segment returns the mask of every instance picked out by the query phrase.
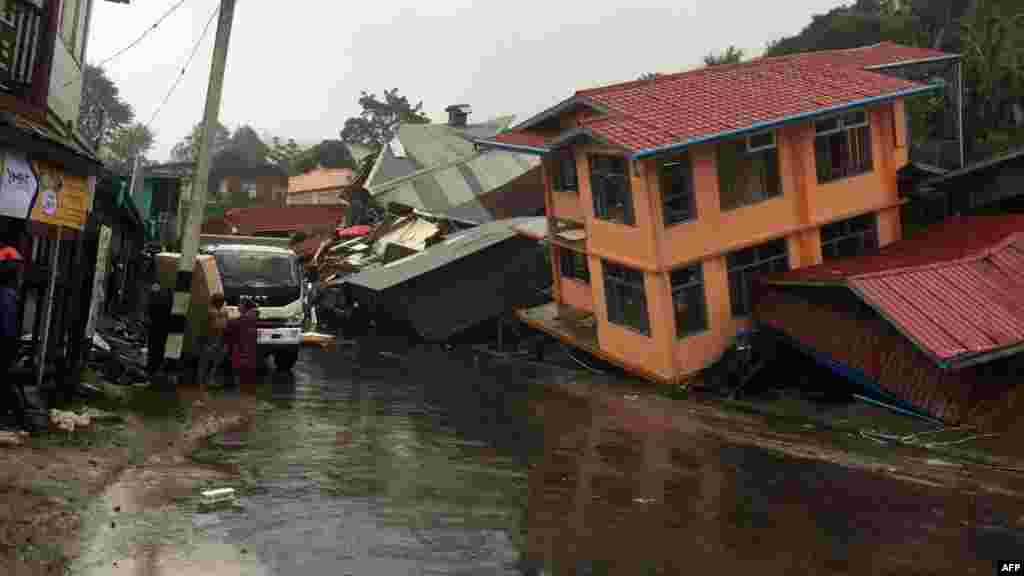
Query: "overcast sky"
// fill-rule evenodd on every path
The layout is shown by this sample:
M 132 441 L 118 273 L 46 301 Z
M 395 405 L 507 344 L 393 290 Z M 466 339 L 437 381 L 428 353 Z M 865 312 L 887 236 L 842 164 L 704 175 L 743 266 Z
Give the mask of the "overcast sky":
M 798 32 L 812 17 L 842 3 L 838 0 L 691 0 L 547 1 L 392 0 L 351 3 L 332 0 L 237 0 L 220 118 L 229 128 L 248 123 L 258 130 L 308 143 L 337 137 L 345 119 L 360 112 L 357 101 L 361 89 L 379 93 L 393 87 L 415 102 L 423 100 L 425 112 L 436 121 L 444 121 L 446 105 L 465 102 L 473 107 L 472 121 L 513 113 L 521 120 L 585 87 L 634 79 L 644 72 L 671 72 L 696 66 L 704 54 L 734 44 L 756 54 L 768 41 Z M 185 0 L 184 4 L 141 44 L 105 66 L 142 123 L 148 121 L 178 74 L 218 0 Z M 158 140 L 150 158 L 165 161 L 171 148 L 202 116 L 216 21 L 185 77 L 153 124 Z M 175 0 L 134 0 L 128 5 L 96 1 L 87 58 L 95 64 L 127 45 L 172 6 Z

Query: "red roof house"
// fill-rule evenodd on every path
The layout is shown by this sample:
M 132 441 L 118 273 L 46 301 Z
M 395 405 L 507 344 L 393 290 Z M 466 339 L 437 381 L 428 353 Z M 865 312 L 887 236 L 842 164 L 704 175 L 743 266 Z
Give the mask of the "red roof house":
M 755 274 L 812 266 L 835 257 L 868 252 L 901 239 L 899 172 L 907 165 L 912 141 L 907 131 L 906 99 L 941 89 L 940 85 L 909 80 L 887 68 L 930 62 L 956 61 L 956 55 L 886 43 L 849 50 L 827 51 L 710 67 L 583 90 L 505 132 L 477 140 L 478 145 L 540 155 L 544 170 L 546 237 L 552 254 L 553 302 L 521 312 L 520 318 L 531 326 L 648 379 L 673 383 L 696 377 L 720 358 L 739 332 L 751 326 L 751 279 Z
M 994 401 L 1024 375 L 1024 271 L 1024 215 L 954 218 L 906 241 L 897 242 L 872 254 L 763 277 L 757 291 L 755 317 L 763 326 L 783 334 L 813 354 L 847 368 L 851 374 L 940 419 L 955 422 L 963 421 L 987 402 Z

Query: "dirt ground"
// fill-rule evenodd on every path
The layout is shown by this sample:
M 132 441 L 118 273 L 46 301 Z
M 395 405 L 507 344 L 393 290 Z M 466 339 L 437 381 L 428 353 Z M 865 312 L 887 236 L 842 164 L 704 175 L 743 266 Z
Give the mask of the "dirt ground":
M 218 475 L 216 470 L 164 476 L 176 478 L 174 484 L 160 481 L 159 468 L 182 462 L 202 439 L 244 422 L 256 402 L 252 398 L 202 395 L 197 389 L 183 388 L 178 391 L 138 390 L 118 401 L 105 398 L 87 404 L 118 415 L 117 421 L 95 421 L 86 429 L 69 433 L 57 430 L 36 434 L 19 447 L 0 447 L 0 574 L 16 576 L 65 574 L 82 551 L 79 544 L 84 515 L 90 503 L 114 486 L 126 492 L 112 511 L 116 515 L 120 507 L 149 507 L 190 494 L 196 485 Z

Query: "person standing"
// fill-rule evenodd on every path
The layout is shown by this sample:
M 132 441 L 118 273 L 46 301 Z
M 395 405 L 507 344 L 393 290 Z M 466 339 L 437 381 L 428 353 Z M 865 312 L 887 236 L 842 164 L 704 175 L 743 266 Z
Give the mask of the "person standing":
M 224 340 L 230 349 L 232 367 L 240 389 L 244 393 L 251 393 L 255 391 L 259 372 L 259 366 L 261 358 L 258 353 L 258 327 L 259 312 L 255 303 L 249 299 L 243 299 L 240 303 L 240 316 L 228 322 Z
M 201 391 L 205 394 L 210 375 L 216 375 L 222 363 L 225 354 L 224 337 L 228 322 L 227 312 L 225 308 L 225 299 L 223 295 L 218 293 L 211 297 L 206 330 L 206 334 L 200 338 L 201 354 L 198 376 L 198 383 Z
M 168 334 L 168 324 L 173 304 L 173 297 L 169 291 L 164 289 L 159 282 L 154 282 L 150 287 L 149 302 L 148 360 L 147 365 L 150 376 L 155 375 L 163 366 Z
M 18 384 L 9 372 L 17 358 L 20 343 L 17 331 L 18 314 L 17 293 L 18 264 L 23 261 L 19 252 L 11 246 L 1 246 L 0 251 L 0 369 L 4 374 L 3 393 L 4 406 L 13 411 L 18 426 L 23 430 L 28 430 L 25 401 L 22 390 L 20 395 Z

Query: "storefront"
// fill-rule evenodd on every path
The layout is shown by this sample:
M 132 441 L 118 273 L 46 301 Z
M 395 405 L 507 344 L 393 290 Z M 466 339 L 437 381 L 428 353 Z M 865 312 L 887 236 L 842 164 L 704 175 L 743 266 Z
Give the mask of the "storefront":
M 0 232 L 4 241 L 17 247 L 25 259 L 19 290 L 19 332 L 22 336 L 23 350 L 32 357 L 16 377 L 30 378 L 35 385 L 47 381 L 57 385 L 46 391 L 60 392 L 59 397 L 68 398 L 77 381 L 84 315 L 79 299 L 92 291 L 84 282 L 83 265 L 86 259 L 83 234 L 92 206 L 97 173 L 102 165 L 83 152 L 29 133 L 10 138 L 11 132 L 0 134 L 2 177 L 0 184 Z

